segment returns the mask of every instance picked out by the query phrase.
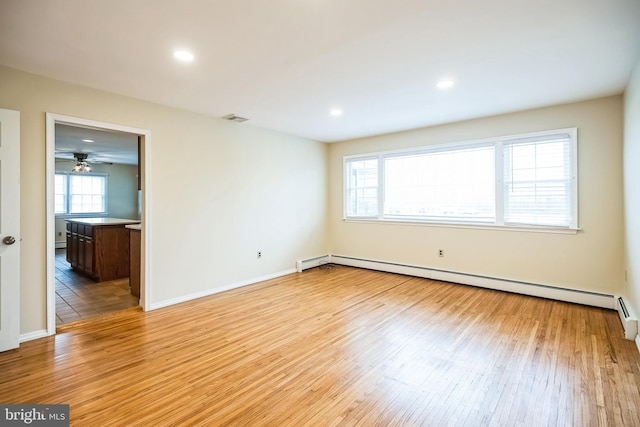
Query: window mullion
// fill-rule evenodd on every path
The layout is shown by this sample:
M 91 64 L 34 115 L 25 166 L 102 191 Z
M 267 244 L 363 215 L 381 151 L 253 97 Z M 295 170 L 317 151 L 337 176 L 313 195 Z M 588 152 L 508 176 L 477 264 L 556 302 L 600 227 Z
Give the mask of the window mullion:
M 578 229 L 578 164 L 577 141 L 577 129 L 573 129 L 570 133 L 570 141 L 569 145 L 570 155 L 571 190 L 571 210 L 572 208 L 571 217 L 572 219 L 571 224 L 571 228 Z
M 495 225 L 504 225 L 504 151 L 503 141 L 500 140 L 495 142 L 494 147 L 494 153 L 495 159 L 494 161 L 495 177 Z

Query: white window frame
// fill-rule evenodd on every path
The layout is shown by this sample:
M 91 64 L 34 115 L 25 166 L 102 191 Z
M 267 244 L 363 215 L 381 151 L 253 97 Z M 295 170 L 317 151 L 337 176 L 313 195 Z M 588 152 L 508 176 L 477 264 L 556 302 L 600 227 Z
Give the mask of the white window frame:
M 104 217 L 108 216 L 108 174 L 91 172 L 87 173 L 76 173 L 64 171 L 56 171 L 55 175 L 66 175 L 65 202 L 65 213 L 55 213 L 55 218 L 69 218 Z M 70 212 L 71 206 L 70 187 L 71 189 L 71 176 L 96 176 L 104 178 L 104 210 L 100 212 L 95 212 L 73 213 Z
M 372 153 L 353 155 L 343 157 L 343 220 L 348 222 L 405 223 L 432 226 L 474 228 L 565 233 L 573 234 L 580 230 L 578 223 L 578 151 L 577 128 L 566 128 L 552 130 L 467 141 Z M 384 212 L 385 182 L 384 160 L 391 157 L 447 151 L 483 146 L 492 144 L 494 148 L 495 186 L 495 222 L 455 221 L 412 218 L 407 220 L 387 217 Z M 569 226 L 517 224 L 506 224 L 504 218 L 504 146 L 505 142 L 551 136 L 564 133 L 569 136 L 570 202 L 571 217 Z M 361 217 L 348 215 L 348 187 L 347 164 L 353 161 L 373 159 L 378 158 L 378 217 Z
M 358 218 L 376 219 L 380 215 L 382 214 L 383 203 L 380 197 L 380 186 L 384 183 L 381 177 L 384 172 L 384 165 L 380 163 L 378 159 L 378 177 L 376 190 L 378 194 L 377 201 L 377 208 L 378 216 L 358 216 Z M 345 187 L 344 201 L 345 203 L 345 215 L 346 217 L 346 212 L 349 201 L 349 190 L 348 186 L 351 179 L 349 175 L 349 170 L 346 161 L 344 165 Z M 374 155 L 368 156 L 358 156 L 354 159 L 357 161 L 364 161 L 377 160 L 379 155 Z M 363 190 L 367 187 L 362 187 Z M 355 188 L 361 188 L 360 186 Z

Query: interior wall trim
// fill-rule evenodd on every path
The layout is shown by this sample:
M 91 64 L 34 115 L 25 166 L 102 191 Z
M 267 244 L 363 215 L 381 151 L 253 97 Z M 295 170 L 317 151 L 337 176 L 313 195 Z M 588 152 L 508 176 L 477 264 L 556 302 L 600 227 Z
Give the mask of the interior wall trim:
M 46 337 L 50 335 L 48 331 L 49 330 L 43 329 L 19 335 L 19 342 L 21 343 L 37 339 Z
M 142 186 L 142 242 L 140 304 L 143 310 L 148 310 L 149 303 L 152 299 L 152 271 L 153 273 L 151 234 L 152 225 L 151 190 L 151 131 L 149 130 L 77 117 L 68 116 L 49 112 L 45 112 L 45 133 L 46 187 L 45 192 L 46 204 L 46 327 L 49 335 L 54 335 L 56 331 L 55 300 L 55 250 L 56 246 L 55 235 L 54 183 L 55 169 L 55 124 L 62 124 L 135 134 L 142 139 L 142 157 L 139 161 L 141 167 L 143 179 Z
M 297 272 L 295 269 L 288 269 L 272 274 L 258 277 L 212 289 L 186 295 L 171 299 L 161 301 L 150 304 L 149 310 L 153 310 L 166 307 L 196 299 L 212 295 L 245 286 L 287 275 Z

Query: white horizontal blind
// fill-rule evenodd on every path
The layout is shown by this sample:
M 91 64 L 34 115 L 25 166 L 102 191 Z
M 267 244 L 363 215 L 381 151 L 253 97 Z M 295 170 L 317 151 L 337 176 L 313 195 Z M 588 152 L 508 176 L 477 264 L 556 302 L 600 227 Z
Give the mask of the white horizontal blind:
M 504 141 L 504 224 L 520 224 L 568 227 L 572 225 L 572 183 L 571 138 L 569 134 L 554 134 L 541 137 L 516 139 Z
M 65 214 L 67 211 L 67 174 L 55 174 L 54 183 L 54 192 L 55 196 L 54 198 L 55 214 Z
M 466 147 L 450 148 L 445 151 L 440 149 L 386 156 L 384 168 L 384 218 L 413 219 L 438 221 L 495 222 L 495 202 L 494 147 L 485 145 L 478 147 Z
M 106 176 L 94 175 L 77 175 L 71 174 L 69 177 L 69 214 L 90 213 L 102 213 L 106 212 Z
M 345 168 L 346 191 L 345 198 L 345 215 L 348 217 L 378 217 L 378 185 L 379 181 L 378 160 L 377 156 L 368 158 L 361 158 L 345 161 Z
M 577 171 L 577 129 L 569 128 L 521 135 L 423 147 L 409 150 L 399 150 L 359 156 L 345 157 L 345 218 L 362 219 L 490 225 L 494 227 L 523 227 L 529 229 L 578 230 Z

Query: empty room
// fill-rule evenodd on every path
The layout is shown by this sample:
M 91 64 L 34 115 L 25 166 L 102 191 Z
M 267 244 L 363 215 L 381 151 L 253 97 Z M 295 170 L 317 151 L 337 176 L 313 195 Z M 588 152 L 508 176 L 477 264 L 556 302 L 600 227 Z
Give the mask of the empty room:
M 640 72 L 640 2 L 635 0 L 539 2 L 309 1 L 268 2 L 4 0 L 0 5 L 0 425 L 405 426 L 640 426 Z

